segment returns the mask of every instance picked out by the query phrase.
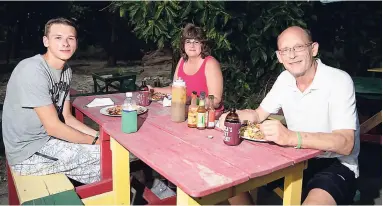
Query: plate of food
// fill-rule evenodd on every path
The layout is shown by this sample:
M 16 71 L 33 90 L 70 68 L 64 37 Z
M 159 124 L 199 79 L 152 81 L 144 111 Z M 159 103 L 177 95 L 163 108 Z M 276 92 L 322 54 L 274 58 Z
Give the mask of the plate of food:
M 105 107 L 100 110 L 100 113 L 107 116 L 111 116 L 120 117 L 122 113 L 122 106 L 120 105 L 116 105 L 114 106 L 109 106 Z M 146 112 L 148 109 L 145 107 L 137 105 L 137 114 L 140 115 Z
M 253 141 L 265 142 L 269 142 L 268 141 L 264 139 L 264 136 L 260 129 L 260 124 L 249 123 L 247 126 L 244 126 L 240 128 L 240 134 L 241 138 Z
M 150 98 L 151 101 L 162 101 L 164 97 L 168 96 L 167 95 L 163 93 L 156 92 L 152 94 Z

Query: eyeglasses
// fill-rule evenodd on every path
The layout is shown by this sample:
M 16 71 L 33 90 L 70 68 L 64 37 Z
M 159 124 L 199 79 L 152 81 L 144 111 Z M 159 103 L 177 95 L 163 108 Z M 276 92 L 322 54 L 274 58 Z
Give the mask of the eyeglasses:
M 307 47 L 312 45 L 314 43 L 310 42 L 312 43 L 308 43 L 303 45 L 297 45 L 292 48 L 285 48 L 281 50 L 278 50 L 281 55 L 285 55 L 290 53 L 293 48 L 294 53 L 295 52 L 300 52 L 304 51 Z
M 201 43 L 201 42 L 197 40 L 193 39 L 187 39 L 185 42 L 186 45 L 193 45 L 191 44 L 200 45 Z

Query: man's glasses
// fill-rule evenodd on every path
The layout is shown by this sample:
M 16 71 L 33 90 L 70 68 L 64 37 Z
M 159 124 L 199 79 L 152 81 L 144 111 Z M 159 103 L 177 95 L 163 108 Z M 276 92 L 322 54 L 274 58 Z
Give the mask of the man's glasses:
M 300 52 L 304 51 L 307 47 L 312 45 L 314 43 L 310 42 L 312 43 L 308 43 L 303 45 L 297 45 L 292 48 L 285 48 L 281 50 L 278 50 L 281 55 L 285 55 L 290 53 L 292 49 L 295 52 Z

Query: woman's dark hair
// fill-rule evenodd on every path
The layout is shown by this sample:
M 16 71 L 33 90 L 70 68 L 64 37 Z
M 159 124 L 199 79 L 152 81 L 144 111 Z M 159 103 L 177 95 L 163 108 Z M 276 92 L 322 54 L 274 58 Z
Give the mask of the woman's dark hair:
M 203 59 L 208 56 L 210 55 L 210 49 L 207 44 L 207 40 L 205 35 L 203 31 L 200 27 L 196 27 L 194 24 L 188 23 L 184 28 L 181 35 L 180 48 L 180 52 L 182 57 L 186 62 L 188 59 L 188 57 L 185 51 L 185 41 L 188 39 L 193 39 L 197 40 L 201 42 L 201 56 Z

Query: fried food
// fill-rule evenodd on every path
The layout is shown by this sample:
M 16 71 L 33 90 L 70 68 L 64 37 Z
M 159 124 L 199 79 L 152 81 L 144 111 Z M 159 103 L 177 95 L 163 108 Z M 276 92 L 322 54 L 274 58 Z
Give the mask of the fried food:
M 162 93 L 156 92 L 152 94 L 151 99 L 153 101 L 162 101 L 163 99 L 163 98 L 167 95 Z
M 264 139 L 264 135 L 261 131 L 260 128 L 260 124 L 257 124 L 251 123 L 247 126 L 241 127 L 240 131 L 240 135 L 244 137 L 246 137 L 252 139 L 258 140 L 262 140 Z
M 108 114 L 111 115 L 121 115 L 122 113 L 122 106 L 120 105 L 116 106 L 115 106 L 107 109 Z

